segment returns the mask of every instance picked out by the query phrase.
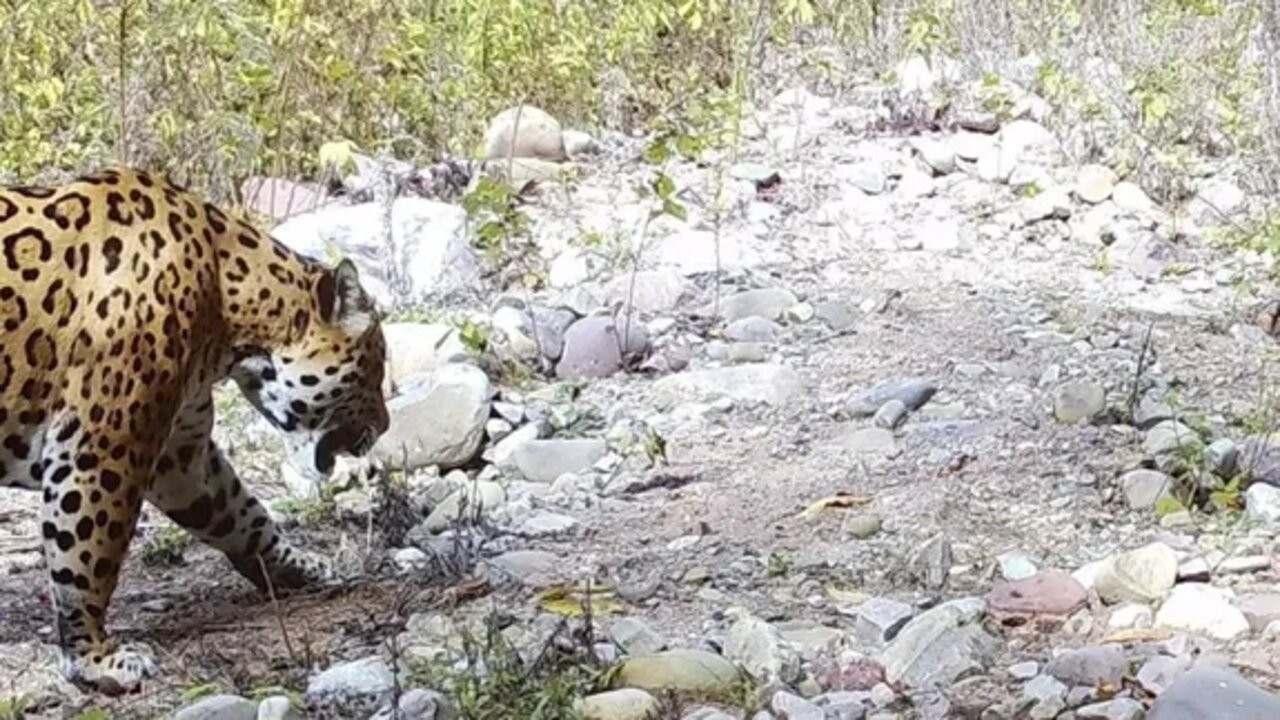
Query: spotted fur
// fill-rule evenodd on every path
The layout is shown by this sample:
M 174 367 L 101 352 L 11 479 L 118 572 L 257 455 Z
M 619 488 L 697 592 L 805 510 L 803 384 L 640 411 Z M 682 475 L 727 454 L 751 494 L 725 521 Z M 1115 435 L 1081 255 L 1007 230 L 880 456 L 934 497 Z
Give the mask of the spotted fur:
M 235 568 L 259 587 L 298 587 L 332 576 L 328 561 L 291 546 L 240 480 L 210 435 L 214 420 L 212 386 L 232 377 L 248 399 L 282 432 L 291 451 L 317 480 L 331 471 L 336 454 L 363 454 L 388 425 L 382 390 L 385 347 L 376 310 L 347 260 L 330 269 L 303 257 L 197 196 L 161 178 L 131 170 L 107 170 L 55 187 L 0 187 L 0 322 L 5 338 L 0 353 L 0 485 L 43 492 L 42 530 L 65 675 L 108 693 L 128 692 L 155 670 L 145 649 L 117 646 L 104 630 L 107 611 L 144 500 L 229 558 Z

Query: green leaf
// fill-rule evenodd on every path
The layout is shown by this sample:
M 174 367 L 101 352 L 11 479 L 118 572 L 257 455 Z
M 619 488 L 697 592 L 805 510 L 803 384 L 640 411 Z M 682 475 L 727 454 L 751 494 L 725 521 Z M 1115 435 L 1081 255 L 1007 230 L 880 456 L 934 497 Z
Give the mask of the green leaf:
M 1185 508 L 1180 501 L 1171 496 L 1165 496 L 1156 501 L 1155 508 L 1155 515 L 1159 518 L 1178 512 L 1185 510 Z
M 687 213 L 684 206 L 672 200 L 668 199 L 663 201 L 662 214 L 670 216 L 683 221 L 687 221 Z

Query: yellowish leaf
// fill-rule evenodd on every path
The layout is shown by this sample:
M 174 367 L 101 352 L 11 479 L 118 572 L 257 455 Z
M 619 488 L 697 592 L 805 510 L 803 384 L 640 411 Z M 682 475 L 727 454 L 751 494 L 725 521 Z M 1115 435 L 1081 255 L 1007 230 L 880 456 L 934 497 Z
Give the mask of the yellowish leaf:
M 551 587 L 539 594 L 537 599 L 539 607 L 544 611 L 575 618 L 586 615 L 588 608 L 593 616 L 615 614 L 621 613 L 624 609 L 609 586 L 595 584 L 588 586 L 579 585 L 575 587 L 560 585 Z
M 869 496 L 846 493 L 839 493 L 835 495 L 826 497 L 811 504 L 799 515 L 806 519 L 811 518 L 829 509 L 845 509 L 866 506 L 872 502 L 873 498 Z
M 858 606 L 865 602 L 869 596 L 861 591 L 844 589 L 829 585 L 824 588 L 827 596 L 835 606 L 845 608 Z

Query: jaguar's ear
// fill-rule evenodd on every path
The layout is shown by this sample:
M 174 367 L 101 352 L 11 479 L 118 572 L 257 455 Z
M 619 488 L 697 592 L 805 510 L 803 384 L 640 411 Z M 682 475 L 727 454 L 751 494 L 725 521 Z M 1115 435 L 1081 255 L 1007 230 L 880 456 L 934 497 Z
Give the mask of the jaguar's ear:
M 327 322 L 339 325 L 352 334 L 362 334 L 374 319 L 375 311 L 375 304 L 372 298 L 361 286 L 356 266 L 348 259 L 343 258 L 333 269 L 322 276 L 316 286 L 317 298 L 322 318 Z

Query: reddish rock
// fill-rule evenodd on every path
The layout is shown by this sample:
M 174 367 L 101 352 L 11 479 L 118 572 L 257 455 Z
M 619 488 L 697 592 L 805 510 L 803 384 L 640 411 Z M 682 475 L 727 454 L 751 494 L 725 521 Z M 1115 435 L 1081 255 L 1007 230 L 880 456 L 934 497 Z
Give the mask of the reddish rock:
M 831 664 L 818 673 L 819 682 L 826 691 L 868 691 L 885 680 L 884 667 L 874 660 L 867 658 L 859 658 Z
M 316 210 L 332 202 L 318 185 L 299 183 L 280 178 L 254 176 L 246 179 L 242 185 L 241 190 L 243 201 L 247 209 L 276 220 L 281 220 L 296 215 Z
M 1068 573 L 1057 570 L 1046 570 L 1024 579 L 996 584 L 988 594 L 986 599 L 988 612 L 995 617 L 1003 619 L 1049 615 L 1054 616 L 1068 616 L 1087 604 L 1087 593 L 1084 587 Z

